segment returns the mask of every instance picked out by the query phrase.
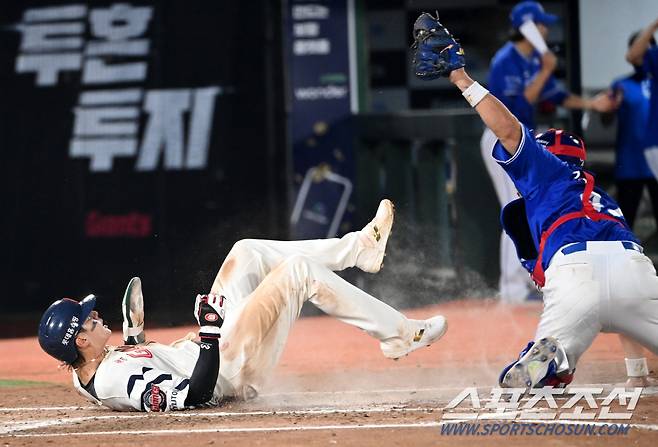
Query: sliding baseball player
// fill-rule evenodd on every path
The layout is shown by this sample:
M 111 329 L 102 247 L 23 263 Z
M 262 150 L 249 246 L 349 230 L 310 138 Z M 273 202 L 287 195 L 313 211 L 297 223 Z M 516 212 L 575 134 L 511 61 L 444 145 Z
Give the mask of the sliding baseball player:
M 308 300 L 325 312 L 347 323 L 360 328 L 379 341 L 384 357 L 397 359 L 438 340 L 447 330 L 446 318 L 439 315 L 427 320 L 413 320 L 344 280 L 333 272 L 353 267 L 372 273 L 380 271 L 393 221 L 393 203 L 383 199 L 374 219 L 360 231 L 350 233 L 339 239 L 295 241 L 241 240 L 235 244 L 222 265 L 208 294 L 197 296 L 194 313 L 199 325 L 199 341 L 187 337 L 171 345 L 144 341 L 141 285 L 138 279 L 131 280 L 124 298 L 124 339 L 133 345 L 114 347 L 106 345 L 111 333 L 95 309 L 95 297 L 90 296 L 79 302 L 67 298 L 54 302 L 44 314 L 39 327 L 39 341 L 44 351 L 70 367 L 76 389 L 91 401 L 116 410 L 166 411 L 218 404 L 223 397 L 254 398 L 280 357 L 291 329 L 304 303 Z

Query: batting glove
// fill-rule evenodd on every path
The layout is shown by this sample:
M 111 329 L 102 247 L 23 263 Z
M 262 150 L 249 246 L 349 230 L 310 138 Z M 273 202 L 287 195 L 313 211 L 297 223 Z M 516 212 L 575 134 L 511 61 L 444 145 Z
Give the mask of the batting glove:
M 224 321 L 225 313 L 225 307 L 224 309 L 225 300 L 224 296 L 212 294 L 200 294 L 196 297 L 194 313 L 196 319 L 200 327 L 200 337 L 215 335 L 219 339 L 220 329 Z

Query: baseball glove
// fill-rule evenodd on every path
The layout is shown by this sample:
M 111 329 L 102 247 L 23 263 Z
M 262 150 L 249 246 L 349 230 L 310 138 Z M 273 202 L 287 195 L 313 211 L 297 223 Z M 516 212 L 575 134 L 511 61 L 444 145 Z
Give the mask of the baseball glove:
M 465 66 L 464 53 L 461 47 L 450 33 L 438 20 L 438 11 L 436 18 L 428 13 L 422 13 L 415 22 L 413 32 L 414 42 L 412 46 L 414 71 L 417 77 L 424 80 L 429 80 L 449 76 L 450 72 Z

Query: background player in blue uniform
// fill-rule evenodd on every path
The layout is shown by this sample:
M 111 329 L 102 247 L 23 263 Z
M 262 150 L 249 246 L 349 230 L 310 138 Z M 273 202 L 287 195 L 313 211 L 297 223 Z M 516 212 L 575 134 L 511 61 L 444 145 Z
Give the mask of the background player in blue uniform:
M 513 30 L 509 41 L 496 53 L 491 62 L 488 84 L 489 91 L 495 96 L 529 129 L 535 129 L 535 106 L 538 102 L 547 101 L 555 105 L 578 109 L 593 109 L 599 111 L 609 111 L 614 105 L 606 95 L 600 95 L 593 99 L 587 99 L 569 92 L 555 79 L 554 72 L 557 66 L 557 57 L 549 50 L 542 55 L 519 30 L 524 21 L 532 19 L 545 41 L 550 26 L 558 20 L 557 16 L 546 13 L 538 2 L 525 1 L 517 4 L 510 13 L 510 20 Z M 527 274 L 518 262 L 513 243 L 503 232 L 500 245 L 500 270 L 499 289 L 501 300 L 508 302 L 522 302 L 534 288 Z M 484 163 L 491 178 L 501 207 L 517 198 L 517 191 L 510 179 L 491 157 L 491 150 L 498 139 L 488 127 L 483 133 L 480 144 Z
M 655 44 L 654 34 L 658 31 L 658 18 L 654 22 L 644 29 L 630 47 L 626 56 L 627 60 L 634 65 L 641 65 L 648 74 L 651 80 L 651 95 L 647 131 L 645 135 L 645 153 L 649 166 L 654 174 L 658 179 L 658 48 Z
M 646 131 L 649 123 L 648 119 L 650 92 L 650 80 L 641 64 L 634 66 L 634 73 L 617 79 L 612 83 L 608 94 L 616 98 L 619 105 L 615 115 L 603 115 L 604 126 L 610 124 L 616 115 L 617 121 L 615 178 L 618 192 L 618 201 L 629 227 L 633 228 L 639 204 L 645 187 L 649 189 L 655 221 L 658 222 L 658 184 L 647 164 L 644 154 L 644 143 Z M 635 32 L 629 39 L 629 48 L 640 34 Z
M 515 243 L 519 258 L 543 291 L 544 307 L 534 340 L 522 352 L 518 360 L 503 371 L 500 380 L 501 386 L 526 387 L 570 383 L 579 359 L 600 332 L 612 332 L 625 335 L 658 354 L 658 276 L 651 260 L 647 258 L 616 203 L 603 190 L 596 188 L 594 176 L 582 168 L 586 155 L 584 143 L 579 137 L 560 130 L 552 129 L 535 137 L 500 101 L 466 74 L 462 49 L 442 25 L 424 13 L 414 27 L 415 46 L 414 61 L 416 75 L 424 79 L 446 75 L 498 138 L 491 154 L 512 180 L 522 197 L 504 207 L 501 221 Z M 648 375 L 646 360 L 626 359 L 629 376 Z

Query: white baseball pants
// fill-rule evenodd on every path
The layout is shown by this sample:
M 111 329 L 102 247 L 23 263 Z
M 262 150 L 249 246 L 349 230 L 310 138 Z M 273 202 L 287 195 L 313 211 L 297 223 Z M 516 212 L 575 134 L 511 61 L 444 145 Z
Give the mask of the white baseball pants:
M 499 289 L 500 297 L 503 302 L 514 303 L 522 303 L 534 286 L 527 271 L 522 266 L 517 256 L 514 243 L 506 233 L 502 230 L 500 241 L 500 268 Z M 480 143 L 483 161 L 491 179 L 501 207 L 518 198 L 516 187 L 501 166 L 496 163 L 492 156 L 492 150 L 497 141 L 495 134 L 490 129 L 485 128 Z
M 591 344 L 598 332 L 609 332 L 625 334 L 658 355 L 658 278 L 651 260 L 638 251 L 626 248 L 618 241 L 587 242 L 587 249 L 566 255 L 558 250 L 545 273 L 546 281 L 543 291 L 544 297 L 544 308 L 536 334 L 535 341 L 547 336 L 556 337 L 566 351 L 570 369 L 574 368 L 579 358 Z
M 362 249 L 359 243 L 359 232 L 352 232 L 339 239 L 297 241 L 241 240 L 235 244 L 222 265 L 210 292 L 224 295 L 227 301 L 226 319 L 222 329 L 220 375 L 232 385 L 235 390 L 223 390 L 224 394 L 244 396 L 246 387 L 257 391 L 270 373 L 280 357 L 293 324 L 298 317 L 304 302 L 309 301 L 326 313 L 363 330 L 384 344 L 410 344 L 415 328 L 404 315 L 341 278 L 333 272 L 357 265 L 359 253 Z

